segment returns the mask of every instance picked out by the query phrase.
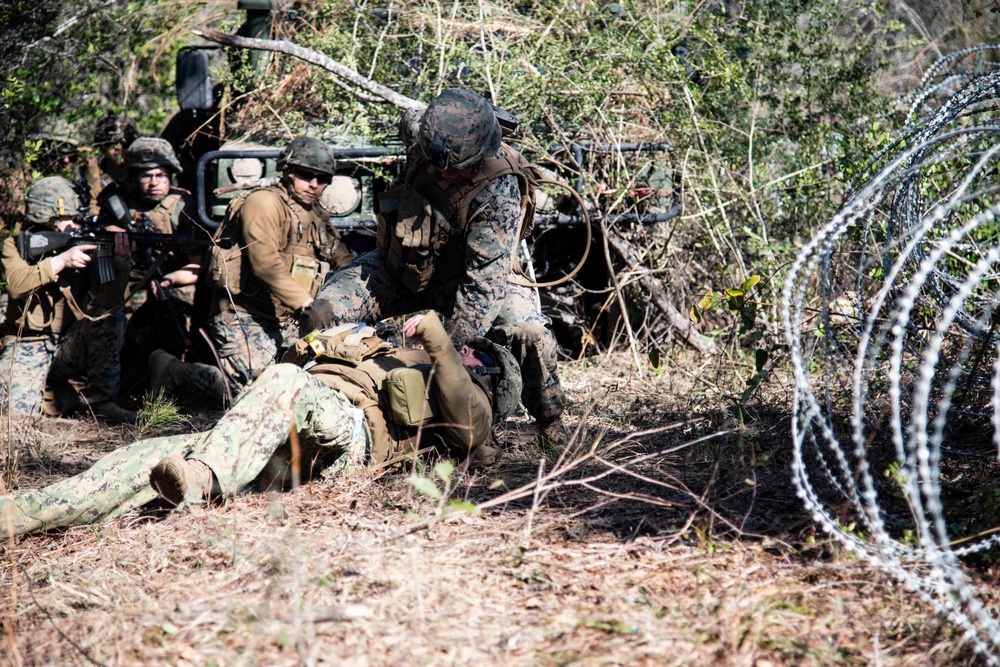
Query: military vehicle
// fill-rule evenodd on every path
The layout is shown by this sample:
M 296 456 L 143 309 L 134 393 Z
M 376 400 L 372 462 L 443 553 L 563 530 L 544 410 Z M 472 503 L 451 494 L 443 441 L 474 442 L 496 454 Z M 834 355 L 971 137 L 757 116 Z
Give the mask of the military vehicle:
M 583 142 L 551 148 L 546 159 L 533 160 L 556 180 L 565 181 L 579 196 L 549 185 L 539 190 L 534 233 L 521 245 L 520 253 L 528 278 L 539 283 L 560 283 L 539 291 L 540 304 L 551 318 L 559 343 L 573 356 L 585 351 L 590 341 L 608 340 L 614 324 L 605 305 L 610 284 L 609 268 L 602 252 L 589 252 L 595 238 L 599 240 L 600 221 L 607 225 L 657 224 L 675 217 L 679 209 L 679 185 L 675 174 L 665 168 L 649 169 L 642 187 L 630 191 L 629 215 L 608 215 L 600 198 L 584 195 L 584 171 L 604 158 L 633 153 L 667 153 L 670 147 L 664 143 L 605 144 Z M 186 170 L 184 186 L 195 193 L 201 225 L 214 230 L 223 218 L 228 203 L 248 188 L 278 182 L 276 161 L 282 146 L 268 146 L 253 142 L 230 142 L 220 146 L 211 126 L 219 118 L 211 72 L 213 59 L 222 54 L 218 46 L 191 46 L 179 52 L 177 62 L 177 93 L 181 109 L 162 134 L 173 143 Z M 351 249 L 360 253 L 374 248 L 376 194 L 386 189 L 401 167 L 405 152 L 402 142 L 394 145 L 349 147 L 330 145 L 337 162 L 337 174 L 325 194 L 320 206 Z M 272 0 L 239 0 L 238 7 L 248 13 L 239 35 L 267 37 L 270 31 Z M 246 57 L 252 64 L 269 56 L 252 50 Z M 570 274 L 574 282 L 558 282 Z

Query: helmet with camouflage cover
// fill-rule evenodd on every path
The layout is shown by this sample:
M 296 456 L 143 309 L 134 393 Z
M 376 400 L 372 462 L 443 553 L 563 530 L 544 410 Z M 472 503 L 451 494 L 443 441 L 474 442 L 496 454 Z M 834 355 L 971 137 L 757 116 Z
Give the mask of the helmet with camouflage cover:
M 125 162 L 127 167 L 134 170 L 160 168 L 177 173 L 182 173 L 182 168 L 171 144 L 164 139 L 153 137 L 141 137 L 134 140 L 125 152 Z
M 306 136 L 300 136 L 295 138 L 284 148 L 277 161 L 278 169 L 283 171 L 290 166 L 297 166 L 333 176 L 335 170 L 335 163 L 332 152 L 326 143 L 318 138 Z
M 80 213 L 81 209 L 79 195 L 72 182 L 63 177 L 53 176 L 41 179 L 29 187 L 25 198 L 26 204 L 25 216 L 28 222 L 38 224 L 44 224 L 56 217 L 73 217 Z
M 119 144 L 125 148 L 131 145 L 139 136 L 135 122 L 123 116 L 117 116 L 111 112 L 99 121 L 94 136 L 94 146 L 104 146 L 114 144 Z
M 515 411 L 520 400 L 522 388 L 522 378 L 519 364 L 509 350 L 484 337 L 473 337 L 466 344 L 475 351 L 476 355 L 484 364 L 485 372 L 492 377 L 493 407 L 493 421 L 495 427 L 501 424 Z
M 408 150 L 413 145 L 418 134 L 420 123 L 424 110 L 416 108 L 408 108 L 402 115 L 399 122 L 398 131 L 399 139 Z
M 423 114 L 417 135 L 417 140 L 424 155 L 432 164 L 440 169 L 456 170 L 474 167 L 484 158 L 494 155 L 500 148 L 502 131 L 492 106 L 486 99 L 467 90 L 455 88 L 446 90 L 433 100 Z

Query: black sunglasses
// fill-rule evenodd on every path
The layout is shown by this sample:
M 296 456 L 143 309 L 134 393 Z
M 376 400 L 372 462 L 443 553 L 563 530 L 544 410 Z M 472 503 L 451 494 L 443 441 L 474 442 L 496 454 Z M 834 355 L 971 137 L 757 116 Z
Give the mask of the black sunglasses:
M 314 179 L 321 185 L 329 185 L 332 181 L 332 175 L 317 172 L 301 168 L 297 168 L 293 170 L 295 176 L 304 181 L 310 181 Z

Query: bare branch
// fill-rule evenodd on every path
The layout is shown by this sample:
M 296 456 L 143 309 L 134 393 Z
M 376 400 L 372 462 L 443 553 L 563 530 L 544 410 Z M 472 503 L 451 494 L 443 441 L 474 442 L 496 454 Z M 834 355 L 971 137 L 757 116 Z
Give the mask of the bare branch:
M 426 108 L 426 104 L 403 95 L 370 79 L 320 52 L 306 48 L 285 40 L 270 40 L 229 35 L 213 29 L 206 28 L 194 33 L 204 38 L 224 45 L 240 48 L 279 52 L 295 57 L 322 68 L 333 74 L 339 86 L 349 89 L 344 82 L 348 82 L 370 94 L 351 92 L 368 101 L 383 101 L 405 109 L 415 109 L 422 110 Z

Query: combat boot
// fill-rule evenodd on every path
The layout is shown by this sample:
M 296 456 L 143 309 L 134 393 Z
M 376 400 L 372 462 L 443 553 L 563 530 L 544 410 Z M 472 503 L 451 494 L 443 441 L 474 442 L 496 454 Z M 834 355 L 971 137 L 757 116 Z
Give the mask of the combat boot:
M 543 421 L 536 421 L 536 426 L 538 430 L 538 440 L 540 445 L 561 449 L 568 445 L 571 437 L 571 434 L 565 425 L 561 416 L 558 416 L 552 419 Z
M 171 454 L 154 466 L 150 473 L 150 484 L 160 497 L 176 506 L 183 502 L 192 503 L 209 500 L 216 487 L 214 475 L 209 465 L 195 459 L 185 459 L 175 454 Z
M 103 421 L 110 424 L 122 424 L 135 425 L 137 420 L 137 412 L 125 409 L 113 401 L 103 401 L 89 406 L 94 415 Z
M 498 448 L 487 445 L 479 445 L 473 449 L 470 455 L 471 463 L 476 466 L 490 466 L 495 464 L 499 457 L 500 451 Z

